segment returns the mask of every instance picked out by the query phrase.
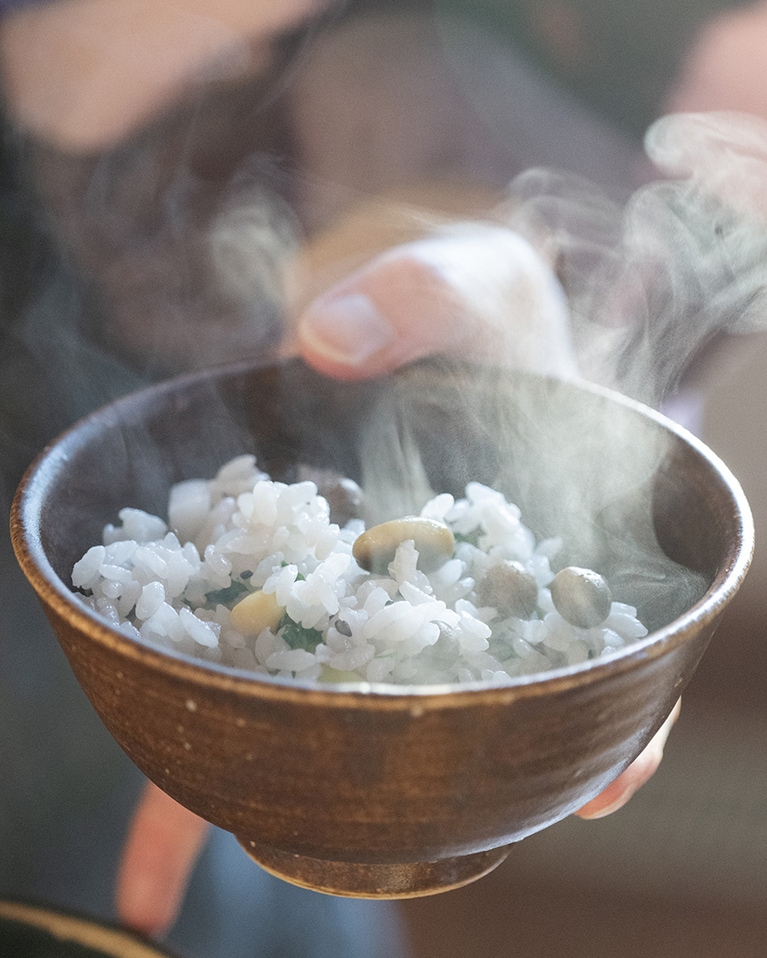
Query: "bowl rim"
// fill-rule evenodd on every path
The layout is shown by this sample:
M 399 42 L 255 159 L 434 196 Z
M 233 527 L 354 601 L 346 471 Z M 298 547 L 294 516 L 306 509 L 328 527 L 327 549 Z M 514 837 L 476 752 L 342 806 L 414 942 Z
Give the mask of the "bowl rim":
M 156 396 L 222 375 L 234 377 L 282 363 L 256 363 L 246 360 L 191 372 L 133 391 L 87 414 L 51 441 L 29 465 L 16 491 L 11 506 L 11 533 L 16 559 L 41 600 L 75 628 L 86 632 L 91 640 L 189 684 L 190 698 L 193 687 L 218 689 L 263 699 L 295 699 L 346 708 L 369 702 L 395 709 L 422 710 L 465 705 L 468 696 L 478 703 L 550 694 L 577 685 L 587 685 L 633 669 L 638 662 L 662 657 L 683 644 L 693 635 L 697 622 L 715 618 L 739 588 L 748 571 L 754 552 L 754 519 L 744 492 L 730 468 L 698 437 L 662 413 L 611 388 L 580 379 L 563 380 L 524 371 L 526 377 L 581 389 L 623 406 L 650 419 L 682 441 L 710 466 L 733 505 L 738 520 L 735 534 L 719 570 L 703 596 L 682 615 L 614 653 L 581 663 L 497 681 L 408 685 L 389 683 L 321 684 L 257 673 L 217 663 L 201 661 L 179 652 L 139 642 L 117 631 L 81 602 L 56 573 L 43 549 L 40 528 L 43 497 L 37 491 L 45 488 L 59 466 L 79 444 L 88 423 L 119 414 L 120 405 L 144 396 Z

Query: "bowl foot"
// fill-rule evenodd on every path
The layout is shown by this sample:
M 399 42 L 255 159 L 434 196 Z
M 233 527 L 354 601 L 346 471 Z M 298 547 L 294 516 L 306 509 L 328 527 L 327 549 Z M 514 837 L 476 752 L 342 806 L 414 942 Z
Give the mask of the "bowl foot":
M 287 852 L 250 840 L 238 839 L 242 847 L 256 863 L 270 873 L 293 884 L 320 892 L 339 896 L 376 899 L 398 899 L 428 896 L 460 887 L 480 878 L 496 868 L 509 854 L 509 845 L 473 854 L 420 863 L 359 863 L 319 859 Z

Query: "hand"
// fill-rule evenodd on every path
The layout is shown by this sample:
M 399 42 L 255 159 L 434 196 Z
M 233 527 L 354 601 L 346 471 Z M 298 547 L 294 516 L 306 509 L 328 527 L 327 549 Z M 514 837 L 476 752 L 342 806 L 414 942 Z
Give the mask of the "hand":
M 217 0 L 130 0 L 59 0 L 54 4 L 30 4 L 11 11 L 0 21 L 0 61 L 6 110 L 22 129 L 66 152 L 85 153 L 109 148 L 184 98 L 197 85 L 250 75 L 266 68 L 270 60 L 269 41 L 278 33 L 292 29 L 324 9 L 326 0 Z
M 306 360 L 322 372 L 344 379 L 358 379 L 379 374 L 435 352 L 495 361 L 564 377 L 577 373 L 565 299 L 546 263 L 524 239 L 499 226 L 474 224 L 408 243 L 379 256 L 312 301 L 299 318 L 296 331 L 297 346 Z M 122 921 L 149 934 L 160 934 L 172 924 L 192 868 L 205 839 L 206 825 L 150 784 L 135 814 L 120 871 L 117 904 Z M 606 791 L 580 811 L 581 817 L 599 817 L 619 808 L 656 770 L 676 710 L 647 749 Z
M 703 27 L 693 39 L 686 61 L 671 87 L 666 104 L 666 112 L 738 111 L 767 119 L 767 94 L 764 82 L 764 52 L 767 39 L 767 2 L 759 0 L 721 13 L 705 22 Z
M 644 750 L 630 766 L 612 783 L 603 792 L 580 809 L 576 814 L 586 820 L 602 818 L 618 810 L 625 805 L 637 790 L 649 781 L 661 763 L 665 745 L 671 730 L 679 715 L 682 701 L 678 700 L 674 708 L 661 727 Z
M 545 262 L 522 237 L 501 226 L 479 224 L 455 227 L 440 234 L 411 242 L 380 255 L 312 301 L 300 318 L 297 329 L 298 350 L 320 372 L 342 379 L 359 379 L 382 374 L 411 361 L 436 353 L 481 359 L 567 378 L 577 374 L 565 295 Z
M 117 882 L 116 897 L 117 912 L 124 924 L 146 935 L 160 936 L 172 926 L 180 909 L 191 872 L 204 844 L 209 828 L 208 824 L 172 799 L 152 783 L 148 783 L 134 813 L 124 848 Z

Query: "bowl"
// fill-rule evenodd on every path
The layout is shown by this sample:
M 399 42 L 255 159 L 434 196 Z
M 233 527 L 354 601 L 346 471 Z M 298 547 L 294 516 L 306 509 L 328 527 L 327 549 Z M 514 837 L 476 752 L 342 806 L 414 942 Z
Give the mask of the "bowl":
M 0 901 L 0 954 L 17 958 L 105 958 L 172 958 L 170 953 L 135 934 L 89 917 L 38 903 L 21 900 L 5 899 Z
M 484 874 L 505 858 L 511 844 L 567 816 L 601 791 L 639 754 L 666 718 L 706 649 L 719 618 L 746 575 L 753 547 L 753 524 L 743 493 L 725 465 L 697 439 L 649 408 L 594 385 L 456 364 L 423 363 L 371 382 L 339 383 L 317 375 L 295 360 L 265 367 L 242 364 L 198 372 L 126 397 L 83 420 L 45 450 L 27 473 L 12 504 L 12 534 L 18 560 L 36 591 L 78 680 L 111 734 L 145 774 L 182 805 L 233 834 L 259 865 L 293 883 L 332 894 L 363 897 L 413 897 L 457 887 Z M 211 476 L 229 457 L 251 451 L 274 478 L 289 478 L 297 463 L 332 469 L 378 489 L 373 499 L 408 510 L 424 473 L 435 490 L 460 492 L 470 478 L 504 489 L 538 536 L 564 535 L 564 562 L 613 569 L 618 591 L 635 592 L 648 637 L 604 657 L 537 675 L 469 686 L 313 686 L 239 671 L 143 645 L 113 630 L 76 600 L 68 584 L 72 566 L 124 505 L 162 514 L 170 485 L 184 478 Z

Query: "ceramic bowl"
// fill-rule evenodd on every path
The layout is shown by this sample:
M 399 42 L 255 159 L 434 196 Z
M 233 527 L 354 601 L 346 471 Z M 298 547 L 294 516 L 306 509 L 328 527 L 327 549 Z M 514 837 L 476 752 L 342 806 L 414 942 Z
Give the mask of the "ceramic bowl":
M 44 905 L 20 900 L 0 900 L 0 954 L 14 958 L 99 958 L 173 958 L 169 952 L 130 932 L 85 916 Z
M 36 590 L 79 682 L 113 736 L 142 771 L 181 804 L 234 835 L 261 866 L 295 883 L 330 893 L 366 897 L 406 897 L 432 893 L 467 883 L 500 863 L 512 843 L 567 816 L 601 791 L 637 756 L 666 718 L 703 655 L 720 615 L 743 581 L 753 549 L 752 521 L 743 493 L 729 471 L 705 446 L 658 414 L 618 395 L 589 385 L 469 367 L 422 364 L 370 383 L 331 382 L 294 361 L 265 368 L 242 366 L 209 370 L 129 396 L 83 420 L 44 452 L 25 477 L 13 505 L 12 532 L 19 562 Z M 113 630 L 75 601 L 68 584 L 72 566 L 124 505 L 162 514 L 171 482 L 211 474 L 229 458 L 248 450 L 274 478 L 289 478 L 296 462 L 328 467 L 373 485 L 395 487 L 403 509 L 413 491 L 402 448 L 414 450 L 435 491 L 461 492 L 468 478 L 494 484 L 522 507 L 523 518 L 538 536 L 564 535 L 563 561 L 613 571 L 619 590 L 633 595 L 651 634 L 629 647 L 598 660 L 492 685 L 349 688 L 305 685 L 248 674 L 138 644 Z M 652 556 L 659 549 L 691 574 L 677 583 Z

